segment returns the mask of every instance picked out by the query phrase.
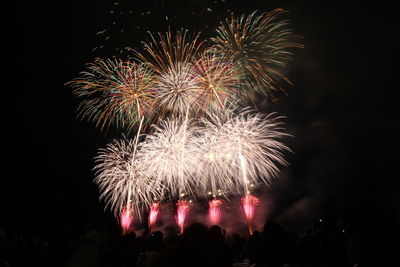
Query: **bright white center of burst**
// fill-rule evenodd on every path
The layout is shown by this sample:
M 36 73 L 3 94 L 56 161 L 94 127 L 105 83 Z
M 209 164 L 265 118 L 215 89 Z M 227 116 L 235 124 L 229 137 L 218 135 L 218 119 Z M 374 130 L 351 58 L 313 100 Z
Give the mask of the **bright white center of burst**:
M 208 153 L 206 153 L 205 156 L 209 161 L 213 161 L 215 158 L 215 157 L 214 153 L 210 152 Z
M 196 77 L 194 74 L 194 70 L 192 64 L 178 62 L 169 68 L 168 72 L 162 74 L 159 79 L 157 86 L 157 89 L 159 93 L 160 105 L 168 107 L 176 111 L 182 111 L 186 110 L 186 107 L 191 104 L 193 98 L 198 90 L 198 85 L 196 81 Z

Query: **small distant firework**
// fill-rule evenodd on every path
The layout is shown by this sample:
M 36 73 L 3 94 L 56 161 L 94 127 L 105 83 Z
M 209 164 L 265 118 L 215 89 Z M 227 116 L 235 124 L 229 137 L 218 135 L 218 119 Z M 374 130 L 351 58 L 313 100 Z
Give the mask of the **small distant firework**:
M 241 199 L 242 207 L 242 209 L 248 224 L 250 236 L 251 235 L 253 234 L 253 229 L 252 227 L 255 209 L 255 208 L 260 202 L 260 200 L 254 196 L 247 194 L 246 196 Z
M 179 200 L 176 205 L 177 205 L 177 210 L 176 221 L 178 225 L 180 230 L 180 234 L 183 234 L 184 229 L 184 225 L 186 217 L 187 214 L 190 208 L 190 202 L 186 200 Z
M 211 187 L 212 192 L 219 188 L 223 192 L 238 193 L 242 192 L 247 193 L 250 186 L 263 182 L 268 184 L 278 175 L 279 171 L 278 164 L 283 165 L 287 165 L 283 152 L 291 150 L 281 142 L 281 139 L 290 135 L 284 132 L 280 118 L 273 113 L 266 116 L 259 113 L 250 113 L 250 110 L 243 109 L 240 113 L 236 115 L 230 110 L 226 111 L 224 115 L 216 115 L 210 116 L 210 120 L 205 120 L 206 128 L 202 148 L 204 149 L 202 161 L 203 165 L 201 169 L 203 173 L 200 176 L 205 192 Z
M 229 58 L 224 58 L 217 54 L 211 50 L 207 50 L 195 63 L 197 84 L 199 88 L 196 102 L 199 108 L 200 115 L 220 109 L 225 109 L 227 104 L 234 102 L 237 98 L 238 90 L 240 81 L 236 67 L 236 64 Z
M 83 118 L 97 122 L 96 125 L 102 129 L 109 127 L 111 123 L 115 123 L 117 127 L 123 127 L 130 130 L 144 117 L 149 120 L 154 113 L 155 107 L 154 77 L 151 71 L 144 65 L 118 59 L 102 59 L 98 58 L 92 63 L 87 64 L 87 70 L 80 73 L 80 77 L 74 79 L 68 83 L 73 89 L 76 95 L 84 98 L 79 107 L 79 115 Z
M 223 204 L 222 200 L 216 199 L 214 199 L 208 202 L 209 208 L 209 218 L 212 225 L 218 225 L 221 218 L 221 205 Z
M 167 119 L 160 122 L 160 126 L 154 126 L 155 131 L 152 135 L 148 135 L 141 146 L 143 153 L 143 165 L 147 175 L 152 177 L 152 184 L 157 188 L 165 188 L 173 195 L 179 195 L 184 192 L 191 193 L 194 187 L 193 180 L 195 182 L 201 155 L 200 149 L 197 145 L 195 133 L 196 127 L 189 127 L 190 121 L 173 120 Z
M 158 216 L 160 203 L 158 202 L 153 202 L 150 208 L 148 220 L 149 229 L 153 229 L 151 228 L 155 225 Z
M 132 231 L 132 224 L 134 219 L 134 215 L 132 207 L 130 204 L 128 204 L 122 209 L 120 217 L 120 224 L 123 232 L 121 233 L 124 235 Z
M 154 187 L 151 177 L 147 176 L 141 168 L 142 165 L 136 139 L 130 140 L 125 138 L 121 140 L 117 140 L 107 145 L 106 149 L 101 149 L 96 159 L 97 164 L 95 168 L 96 172 L 96 176 L 95 181 L 98 185 L 100 190 L 100 199 L 103 199 L 108 207 L 117 215 L 128 205 L 132 206 L 132 210 L 141 218 L 141 210 L 149 208 L 154 198 L 160 198 L 160 191 Z
M 255 12 L 249 15 L 243 15 L 235 18 L 234 14 L 221 23 L 217 30 L 218 36 L 212 39 L 214 43 L 214 48 L 218 54 L 230 57 L 236 62 L 242 73 L 247 86 L 244 87 L 250 97 L 252 93 L 249 89 L 257 91 L 269 97 L 274 91 L 284 90 L 278 85 L 281 80 L 291 83 L 285 74 L 288 68 L 289 64 L 293 59 L 292 48 L 298 48 L 303 46 L 296 42 L 296 37 L 290 28 L 287 20 L 279 20 L 281 15 L 287 11 L 280 9 L 276 9 L 270 12 L 266 12 L 259 15 Z
M 188 31 L 181 30 L 173 34 L 169 31 L 164 34 L 159 33 L 158 40 L 151 34 L 151 41 L 144 44 L 145 52 L 135 54 L 140 61 L 149 66 L 156 75 L 157 83 L 157 102 L 160 109 L 160 116 L 172 113 L 172 115 L 182 115 L 186 113 L 188 109 L 195 108 L 193 99 L 195 99 L 199 89 L 195 77 L 193 62 L 198 59 L 201 53 L 204 48 L 203 43 L 199 41 L 199 35 L 192 37 L 188 36 Z

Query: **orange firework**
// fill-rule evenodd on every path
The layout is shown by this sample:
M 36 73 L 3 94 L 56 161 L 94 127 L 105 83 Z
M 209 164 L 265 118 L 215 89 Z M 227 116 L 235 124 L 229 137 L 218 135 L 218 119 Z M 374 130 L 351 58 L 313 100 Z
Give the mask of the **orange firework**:
M 196 102 L 199 108 L 198 113 L 213 112 L 220 109 L 225 109 L 226 106 L 237 100 L 240 81 L 236 67 L 236 64 L 230 59 L 221 57 L 211 50 L 207 50 L 195 63 L 196 71 L 196 81 L 199 88 Z

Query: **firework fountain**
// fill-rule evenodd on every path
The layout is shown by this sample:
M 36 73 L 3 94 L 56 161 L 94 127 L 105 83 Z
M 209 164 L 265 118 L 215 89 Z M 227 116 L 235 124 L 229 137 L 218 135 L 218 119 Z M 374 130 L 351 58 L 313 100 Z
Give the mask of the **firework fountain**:
M 176 205 L 177 205 L 177 209 L 176 220 L 177 225 L 179 226 L 180 234 L 183 234 L 184 229 L 184 225 L 186 218 L 188 211 L 189 213 L 190 205 L 190 201 L 184 200 L 179 200 Z
M 120 217 L 120 224 L 122 229 L 122 233 L 123 235 L 133 231 L 133 227 L 132 225 L 134 218 L 133 210 L 131 205 L 127 205 L 127 206 L 123 208 Z
M 148 226 L 150 231 L 155 224 L 158 216 L 160 203 L 158 202 L 153 202 L 150 208 L 148 219 Z
M 246 219 L 248 226 L 250 236 L 251 235 L 253 234 L 253 221 L 255 212 L 255 208 L 260 202 L 260 200 L 254 196 L 247 194 L 246 196 L 241 199 L 242 209 Z
M 209 208 L 209 219 L 212 225 L 218 225 L 220 221 L 221 217 L 221 207 L 223 203 L 222 200 L 216 199 L 214 199 L 208 202 Z

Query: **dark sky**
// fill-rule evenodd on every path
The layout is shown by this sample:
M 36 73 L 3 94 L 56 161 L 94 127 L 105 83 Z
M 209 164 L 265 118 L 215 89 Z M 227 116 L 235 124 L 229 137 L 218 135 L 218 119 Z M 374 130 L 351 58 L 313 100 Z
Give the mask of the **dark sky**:
M 146 35 L 145 31 L 166 30 L 165 15 L 176 16 L 175 25 L 203 31 L 205 36 L 211 35 L 219 19 L 225 17 L 227 8 L 238 13 L 256 10 L 266 11 L 279 7 L 288 9 L 292 28 L 304 37 L 305 49 L 298 52 L 289 74 L 294 86 L 285 85 L 288 94 L 274 104 L 261 104 L 260 109 L 277 112 L 288 117 L 286 126 L 294 136 L 289 142 L 295 153 L 289 156 L 291 167 L 285 168 L 281 179 L 270 192 L 274 205 L 274 216 L 291 227 L 300 228 L 309 224 L 318 216 L 333 215 L 353 227 L 399 217 L 399 183 L 396 177 L 398 161 L 397 145 L 398 131 L 396 84 L 398 45 L 393 38 L 397 33 L 393 8 L 381 1 L 370 4 L 345 4 L 334 1 L 329 3 L 289 1 L 216 1 L 164 1 L 166 8 L 160 7 L 162 1 L 97 1 L 27 1 L 19 5 L 17 23 L 22 40 L 14 62 L 10 65 L 13 81 L 12 86 L 2 89 L 7 91 L 6 104 L 11 106 L 4 115 L 6 119 L 3 128 L 10 135 L 4 140 L 7 151 L 1 183 L 1 209 L 3 215 L 0 224 L 13 229 L 41 229 L 60 224 L 78 224 L 110 220 L 110 215 L 102 212 L 103 206 L 98 200 L 97 190 L 93 182 L 93 159 L 98 149 L 122 132 L 112 129 L 107 133 L 102 132 L 91 123 L 78 120 L 76 110 L 79 101 L 64 84 L 73 78 L 96 56 L 119 56 L 116 48 L 137 47 Z M 202 16 L 190 13 L 210 6 L 212 14 Z M 109 35 L 96 34 L 106 28 Z

